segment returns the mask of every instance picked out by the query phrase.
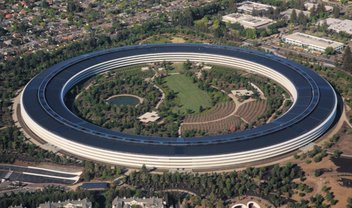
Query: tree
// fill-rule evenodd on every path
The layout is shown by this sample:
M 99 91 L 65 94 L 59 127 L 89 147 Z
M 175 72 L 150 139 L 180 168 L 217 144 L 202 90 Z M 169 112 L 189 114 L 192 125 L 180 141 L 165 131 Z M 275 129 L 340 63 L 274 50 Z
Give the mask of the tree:
M 304 27 L 306 26 L 307 22 L 306 16 L 304 14 L 302 10 L 300 13 L 299 11 L 297 22 L 298 20 L 298 23 Z
M 334 150 L 332 156 L 334 158 L 339 158 L 341 156 L 342 152 L 343 151 L 336 149 L 338 150 Z
M 223 204 L 225 203 L 220 199 L 219 199 L 216 204 L 216 208 L 222 208 L 225 206 Z
M 321 24 L 320 22 L 319 29 L 321 31 L 327 33 L 329 25 L 328 27 L 328 25 L 325 19 Z
M 228 7 L 229 12 L 235 13 L 236 11 L 237 13 L 237 5 L 236 0 L 229 0 Z
M 323 173 L 322 169 L 316 169 L 314 172 L 314 176 L 317 177 L 321 176 Z
M 246 29 L 245 30 L 246 38 L 253 39 L 255 39 L 257 37 L 256 32 L 256 31 L 257 30 L 248 28 Z
M 71 13 L 78 12 L 82 12 L 83 10 L 83 8 L 77 3 L 73 1 L 69 1 L 67 4 L 67 11 Z
M 352 208 L 352 199 L 350 196 L 347 201 L 347 206 L 345 207 L 349 208 Z
M 346 47 L 343 54 L 343 61 L 342 65 L 343 69 L 350 71 L 352 70 L 352 59 L 351 50 L 349 46 L 346 46 Z
M 295 9 L 293 9 L 290 17 L 290 21 L 291 23 L 296 25 L 297 21 L 297 14 Z
M 340 0 L 341 4 L 347 4 L 349 0 Z
M 190 8 L 186 9 L 184 12 L 180 13 L 182 12 L 175 12 L 175 14 L 178 14 L 173 18 L 176 18 L 176 20 L 175 20 L 178 24 L 186 26 L 192 26 L 193 22 L 193 16 L 192 12 Z
M 49 6 L 48 2 L 46 0 L 42 0 L 41 3 L 41 7 L 46 8 L 50 7 Z
M 333 47 L 327 47 L 325 50 L 325 54 L 328 55 L 332 55 L 336 52 L 335 51 Z
M 194 21 L 195 26 L 197 30 L 204 32 L 206 32 L 208 29 L 208 22 L 209 20 L 207 16 L 203 17 L 202 19 Z
M 340 15 L 340 8 L 337 6 L 333 6 L 333 10 L 332 14 L 333 12 L 333 17 L 336 18 L 338 18 Z
M 8 31 L 2 27 L 0 27 L 0 36 L 2 36 L 6 35 Z

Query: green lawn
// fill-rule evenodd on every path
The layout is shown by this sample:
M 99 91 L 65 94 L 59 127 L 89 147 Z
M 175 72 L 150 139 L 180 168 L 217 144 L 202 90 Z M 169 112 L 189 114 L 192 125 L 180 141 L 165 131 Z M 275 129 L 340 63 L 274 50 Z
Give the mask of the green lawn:
M 198 88 L 197 85 L 192 82 L 191 78 L 183 74 L 174 74 L 176 75 L 171 75 L 166 77 L 165 80 L 168 87 L 170 89 L 178 93 L 177 98 L 182 106 L 180 109 L 181 111 L 186 112 L 187 109 L 190 109 L 196 112 L 199 112 L 199 107 L 202 106 L 205 108 L 211 106 L 211 100 L 208 94 L 204 91 Z

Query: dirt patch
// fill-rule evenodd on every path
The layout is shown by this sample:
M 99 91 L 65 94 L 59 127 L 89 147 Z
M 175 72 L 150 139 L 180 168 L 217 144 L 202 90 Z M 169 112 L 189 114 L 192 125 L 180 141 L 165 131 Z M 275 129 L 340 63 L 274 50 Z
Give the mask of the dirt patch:
M 343 154 L 350 155 L 352 155 L 352 135 L 350 134 L 342 134 L 340 137 L 340 138 L 337 143 L 333 146 L 332 151 L 335 150 L 339 150 L 343 152 Z
M 295 160 L 294 162 L 298 164 L 303 170 L 306 174 L 306 180 L 303 182 L 313 188 L 312 192 L 301 198 L 297 193 L 292 197 L 293 199 L 299 201 L 302 199 L 310 200 L 308 199 L 318 193 L 325 197 L 325 193 L 322 192 L 322 188 L 325 186 L 330 187 L 335 196 L 335 199 L 338 200 L 337 204 L 333 207 L 346 207 L 348 197 L 351 197 L 351 189 L 340 185 L 338 181 L 339 181 L 341 177 L 337 170 L 338 167 L 331 161 L 329 157 L 325 157 L 321 162 L 317 163 L 313 162 L 307 165 L 304 161 Z M 314 171 L 320 168 L 324 168 L 333 170 L 331 172 L 327 172 L 322 175 L 318 177 L 314 177 Z

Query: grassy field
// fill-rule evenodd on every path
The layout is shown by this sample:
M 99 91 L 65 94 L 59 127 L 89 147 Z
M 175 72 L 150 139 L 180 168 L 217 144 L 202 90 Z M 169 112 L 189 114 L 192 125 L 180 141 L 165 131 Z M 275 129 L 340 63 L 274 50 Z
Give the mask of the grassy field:
M 174 74 L 176 75 L 172 75 L 165 78 L 166 83 L 171 90 L 173 90 L 178 93 L 177 98 L 179 99 L 179 103 L 183 106 L 179 109 L 184 112 L 188 109 L 190 109 L 196 112 L 199 112 L 200 105 L 201 106 L 205 107 L 203 108 L 210 107 L 211 105 L 211 100 L 208 94 L 204 91 L 200 89 L 192 82 L 191 78 L 187 77 L 186 75 L 180 74 Z

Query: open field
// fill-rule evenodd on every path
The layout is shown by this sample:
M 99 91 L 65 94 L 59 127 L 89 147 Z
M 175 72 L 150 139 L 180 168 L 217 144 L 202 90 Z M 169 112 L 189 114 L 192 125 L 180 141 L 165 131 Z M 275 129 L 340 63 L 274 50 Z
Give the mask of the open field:
M 352 136 L 350 128 L 349 130 L 345 130 L 348 132 L 342 134 L 339 139 L 337 143 L 331 149 L 331 151 L 338 150 L 342 151 L 344 153 L 342 154 L 351 155 L 352 157 Z
M 180 110 L 185 112 L 188 109 L 192 110 L 196 112 L 199 112 L 200 105 L 201 106 L 205 107 L 203 108 L 210 107 L 211 105 L 211 101 L 209 95 L 204 91 L 200 89 L 192 82 L 191 78 L 187 77 L 186 75 L 180 74 L 174 74 L 176 75 L 172 75 L 165 78 L 166 83 L 169 88 L 177 93 L 177 96 L 179 100 L 179 103 L 183 106 L 181 106 Z

